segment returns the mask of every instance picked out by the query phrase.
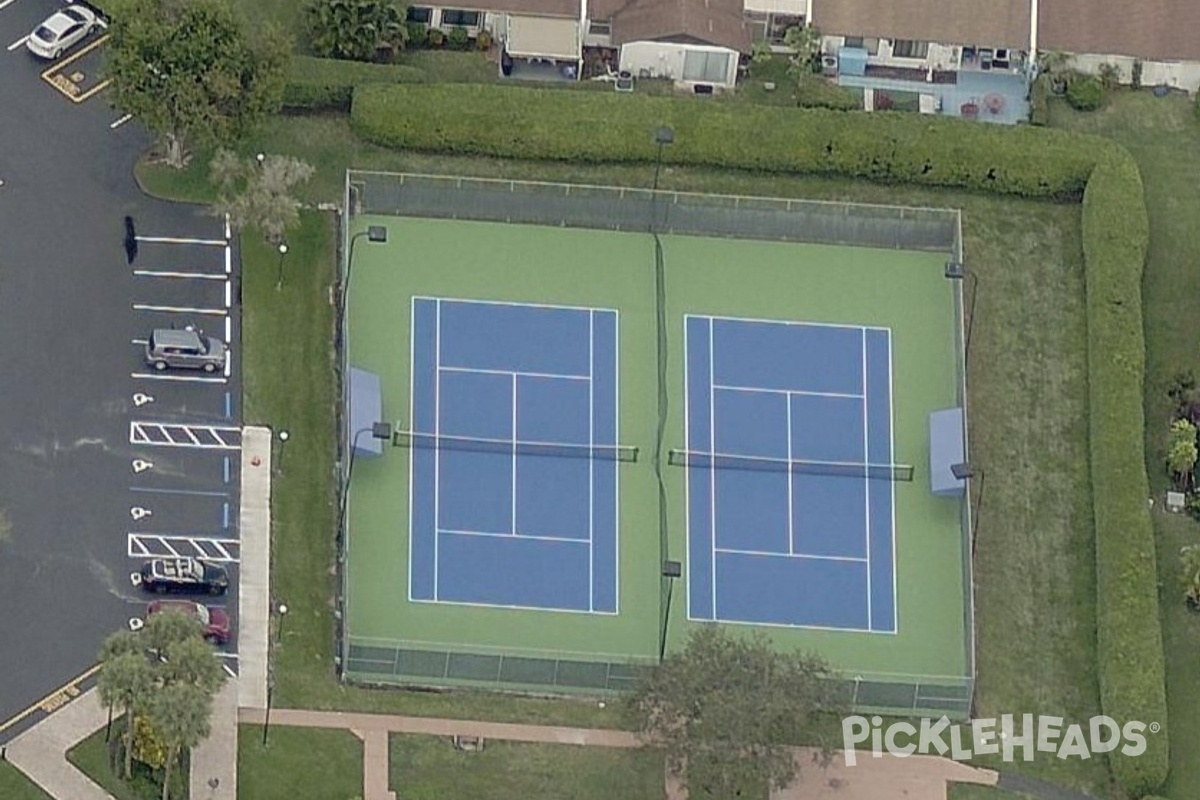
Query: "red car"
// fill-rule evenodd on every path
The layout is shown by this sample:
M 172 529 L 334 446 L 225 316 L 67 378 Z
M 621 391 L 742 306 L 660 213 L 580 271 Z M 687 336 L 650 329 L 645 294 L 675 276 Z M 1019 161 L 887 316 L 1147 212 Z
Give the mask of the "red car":
M 224 606 L 207 606 L 188 600 L 157 600 L 148 604 L 147 617 L 163 611 L 170 611 L 191 615 L 202 624 L 204 638 L 217 645 L 224 645 L 229 641 L 231 630 L 230 618 Z

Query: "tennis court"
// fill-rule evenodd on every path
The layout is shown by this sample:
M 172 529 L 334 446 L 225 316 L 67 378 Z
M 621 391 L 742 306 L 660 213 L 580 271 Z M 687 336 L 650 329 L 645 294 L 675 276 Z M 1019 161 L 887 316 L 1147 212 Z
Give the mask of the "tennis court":
M 688 587 L 690 619 L 817 627 L 890 633 L 896 630 L 893 548 L 894 522 L 891 404 L 891 332 L 884 328 L 691 316 L 686 317 L 686 450 L 672 455 L 687 468 Z
M 410 533 L 412 541 L 410 598 L 417 601 L 452 602 L 549 610 L 616 613 L 618 592 L 617 559 L 618 490 L 617 314 L 614 310 L 414 297 L 412 309 L 413 336 Z
M 344 673 L 353 680 L 557 691 L 619 690 L 632 686 L 638 668 L 681 646 L 697 625 L 720 624 L 764 631 L 779 648 L 817 650 L 843 675 L 860 706 L 900 711 L 968 709 L 972 691 L 969 555 L 961 500 L 930 491 L 930 413 L 959 405 L 957 317 L 939 232 L 910 209 L 894 214 L 819 205 L 802 213 L 790 201 L 694 196 L 648 206 L 620 189 L 431 178 L 386 176 L 361 191 L 367 209 L 350 219 L 347 236 L 365 237 L 370 226 L 387 226 L 386 244 L 359 238 L 344 320 L 346 368 L 371 374 L 377 402 L 350 402 L 342 439 L 358 457 L 346 489 L 343 630 Z M 869 247 L 787 241 L 794 232 L 846 231 L 852 239 L 879 219 L 884 236 L 915 225 L 928 236 L 910 248 L 886 243 Z M 692 213 L 685 233 L 647 233 L 649 212 L 665 227 Z M 719 235 L 723 224 L 744 219 L 752 234 Z M 388 423 L 391 447 L 374 435 L 376 422 Z

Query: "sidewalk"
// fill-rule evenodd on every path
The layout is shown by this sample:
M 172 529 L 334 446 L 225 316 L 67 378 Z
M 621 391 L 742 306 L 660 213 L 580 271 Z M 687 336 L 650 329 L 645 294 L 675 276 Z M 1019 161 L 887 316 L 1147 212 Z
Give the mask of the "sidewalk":
M 112 796 L 95 784 L 67 761 L 65 755 L 68 750 L 107 724 L 107 710 L 99 701 L 97 691 L 93 688 L 66 704 L 44 720 L 18 736 L 6 746 L 7 760 L 51 796 L 59 800 L 113 800 Z

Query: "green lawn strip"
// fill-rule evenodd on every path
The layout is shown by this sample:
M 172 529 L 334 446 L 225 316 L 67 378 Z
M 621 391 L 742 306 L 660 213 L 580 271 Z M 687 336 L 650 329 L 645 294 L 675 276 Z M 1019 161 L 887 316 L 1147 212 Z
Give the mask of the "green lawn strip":
M 102 728 L 69 750 L 67 754 L 67 760 L 118 800 L 159 800 L 162 793 L 161 772 L 152 775 L 149 768 L 135 761 L 133 765 L 133 778 L 128 781 L 121 778 L 118 772 L 110 767 L 108 745 L 105 741 L 105 729 Z M 171 797 L 186 798 L 188 791 L 188 769 L 186 764 L 173 770 Z M 113 728 L 113 736 L 119 736 L 121 722 L 117 721 Z
M 1166 431 L 1172 408 L 1166 393 L 1174 375 L 1185 370 L 1200 374 L 1196 345 L 1200 338 L 1200 317 L 1193 304 L 1200 291 L 1200 231 L 1193 221 L 1200 216 L 1200 200 L 1194 190 L 1200 175 L 1200 147 L 1190 101 L 1182 96 L 1155 97 L 1151 92 L 1119 92 L 1107 108 L 1091 115 L 1072 111 L 1063 101 L 1050 104 L 1051 124 L 1111 137 L 1125 146 L 1137 162 L 1143 179 L 1150 222 L 1150 244 L 1142 287 L 1145 312 L 1146 368 L 1145 395 L 1147 473 L 1159 501 L 1169 482 L 1164 470 Z M 1195 665 L 1200 662 L 1200 639 L 1196 635 L 1195 617 L 1185 610 L 1179 578 L 1179 548 L 1196 541 L 1197 524 L 1188 518 L 1158 512 L 1153 515 L 1157 538 L 1170 722 L 1172 731 L 1171 770 L 1163 795 L 1180 799 L 1193 797 L 1200 782 L 1200 753 L 1192 744 L 1200 735 L 1200 686 L 1194 679 Z
M 402 65 L 419 69 L 425 72 L 427 80 L 435 82 L 456 83 L 495 83 L 500 81 L 499 65 L 489 60 L 485 53 L 476 50 L 464 51 L 454 51 L 439 49 L 409 49 L 399 58 Z
M 1015 793 L 991 787 L 980 786 L 971 784 L 951 784 L 948 794 L 948 800 L 1029 800 L 1028 795 Z
M 257 725 L 240 725 L 238 740 L 238 796 L 258 800 L 291 800 L 295 798 L 309 798 L 325 800 L 350 800 L 363 794 L 363 761 L 361 741 L 348 730 L 291 727 L 274 724 L 269 728 L 267 746 L 263 746 L 262 727 Z
M 976 571 L 980 713 L 1052 713 L 1083 721 L 1097 713 L 1090 498 L 1087 487 L 1086 379 L 1081 376 L 1082 284 L 1078 205 L 1016 200 L 932 189 L 730 171 L 665 168 L 662 185 L 691 191 L 786 196 L 963 208 L 967 252 L 982 278 L 972 345 L 972 438 L 974 450 L 989 468 Z M 309 404 L 322 421 L 301 432 L 305 438 L 289 441 L 284 480 L 276 487 L 276 507 L 294 521 L 276 533 L 275 590 L 309 623 L 293 626 L 292 614 L 280 657 L 279 696 L 283 705 L 472 717 L 619 726 L 612 704 L 602 715 L 592 705 L 461 692 L 439 695 L 343 687 L 333 678 L 330 611 L 327 574 L 332 558 L 332 495 L 329 489 L 306 493 L 333 474 L 332 443 L 315 448 L 314 441 L 331 435 L 332 392 L 315 401 L 309 388 L 328 383 L 328 348 L 330 256 L 324 261 L 296 250 L 289 253 L 288 280 L 282 292 L 325 321 L 290 330 L 274 286 L 275 255 L 264 247 L 246 247 L 246 359 L 263 390 L 247 399 L 247 420 L 280 423 L 290 406 Z M 386 151 L 355 141 L 343 116 L 277 118 L 244 149 L 296 154 L 320 168 L 307 199 L 332 202 L 340 198 L 344 166 L 622 185 L 648 185 L 652 172 L 644 166 L 611 167 L 424 156 Z M 1083 786 L 1102 786 L 1108 778 L 1099 759 L 1081 763 L 1040 755 L 1032 774 Z M 157 195 L 196 190 L 195 177 L 144 164 L 138 169 L 144 185 Z M 1024 299 L 998 290 L 1028 291 L 1040 317 L 1032 317 Z M 1062 296 L 1038 289 L 1043 279 L 1067 291 Z M 324 225 L 316 215 L 305 215 L 305 228 Z M 1031 355 L 1008 350 L 1010 344 L 1028 348 Z M 1044 447 L 1050 435 L 1061 437 L 1053 447 Z M 1054 569 L 1038 560 L 1049 556 Z
M 455 748 L 450 738 L 393 734 L 390 743 L 390 787 L 404 800 L 437 800 L 454 797 L 493 800 L 661 800 L 664 794 L 664 762 L 661 754 L 653 750 L 528 743 L 486 740 L 482 751 L 464 752 Z
M 53 799 L 10 763 L 0 761 L 0 796 L 6 800 L 51 800 Z

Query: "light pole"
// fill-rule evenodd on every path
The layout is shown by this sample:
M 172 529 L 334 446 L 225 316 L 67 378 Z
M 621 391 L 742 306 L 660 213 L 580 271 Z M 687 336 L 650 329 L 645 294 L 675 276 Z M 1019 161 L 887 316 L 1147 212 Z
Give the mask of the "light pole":
M 260 152 L 255 155 L 257 163 L 260 168 L 263 167 L 265 159 L 265 153 Z
M 263 730 L 262 744 L 265 748 L 268 743 L 268 738 L 274 685 L 273 666 L 269 664 L 268 669 L 266 702 L 266 706 Z
M 284 626 L 284 621 L 288 612 L 288 606 L 284 603 L 280 603 L 277 608 L 279 619 L 277 630 L 277 644 L 282 638 Z
M 340 313 L 344 314 L 349 291 L 355 244 L 361 237 L 366 236 L 371 243 L 386 243 L 388 239 L 388 229 L 383 226 L 370 226 L 364 231 L 360 231 L 351 237 L 348 248 L 346 268 L 339 296 L 340 302 L 339 307 Z
M 371 433 L 372 437 L 379 440 L 389 440 L 392 436 L 392 424 L 384 422 L 375 422 L 371 426 L 362 428 L 356 431 L 353 436 L 349 453 L 346 477 L 342 487 L 341 499 L 339 515 L 339 523 L 337 531 L 339 537 L 344 537 L 344 530 L 346 514 L 348 506 L 348 493 L 350 488 L 358 438 L 365 433 Z
M 674 132 L 672 128 L 664 125 L 659 127 L 655 133 L 655 141 L 658 145 L 656 163 L 653 184 L 653 191 L 657 191 L 659 183 L 659 178 L 661 169 L 664 147 L 674 142 Z
M 282 288 L 283 276 L 284 259 L 289 249 L 287 243 L 279 243 L 278 248 L 279 256 L 277 276 L 277 291 Z
M 975 311 L 979 285 L 978 275 L 973 271 L 968 272 L 963 264 L 959 262 L 948 262 L 945 268 L 945 277 L 954 280 L 962 280 L 967 277 L 971 278 L 971 283 L 967 314 L 967 326 L 964 344 L 964 369 L 969 359 L 970 345 L 975 317 Z
M 279 473 L 282 473 L 283 458 L 285 449 L 284 445 L 290 440 L 290 432 L 285 429 L 279 431 L 278 436 L 280 444 L 279 447 L 279 456 L 276 468 Z
M 984 496 L 986 473 L 985 469 L 974 467 L 966 462 L 951 464 L 951 472 L 956 479 L 969 481 L 978 478 L 977 500 L 973 509 L 974 513 L 973 519 L 969 521 L 970 526 L 971 546 L 972 558 L 974 555 L 977 536 L 978 523 L 980 518 Z
M 659 655 L 659 662 L 664 661 L 673 591 L 674 581 L 682 575 L 681 562 L 667 559 L 663 564 L 661 575 L 667 582 L 667 590 L 664 615 L 661 629 Z

